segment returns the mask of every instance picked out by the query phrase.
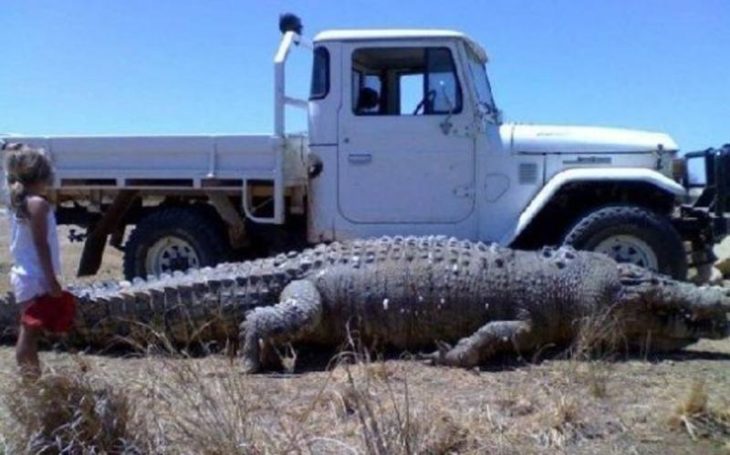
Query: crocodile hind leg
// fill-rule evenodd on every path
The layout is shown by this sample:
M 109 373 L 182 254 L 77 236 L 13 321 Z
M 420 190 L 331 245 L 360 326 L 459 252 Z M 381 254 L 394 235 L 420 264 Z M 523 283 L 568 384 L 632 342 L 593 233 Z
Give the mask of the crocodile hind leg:
M 529 349 L 535 347 L 534 338 L 530 323 L 526 321 L 493 321 L 484 325 L 470 336 L 463 338 L 452 348 L 445 348 L 441 345 L 438 352 L 428 355 L 427 358 L 438 364 L 468 368 L 477 366 L 496 354 L 521 349 Z
M 294 341 L 317 327 L 321 321 L 322 311 L 321 295 L 312 282 L 304 280 L 292 282 L 285 287 L 280 296 L 280 303 L 270 307 L 263 307 L 257 308 L 247 315 L 246 319 L 241 325 L 241 340 L 244 371 L 251 373 L 259 371 L 266 359 L 262 355 L 262 351 L 270 351 L 274 345 L 290 341 Z

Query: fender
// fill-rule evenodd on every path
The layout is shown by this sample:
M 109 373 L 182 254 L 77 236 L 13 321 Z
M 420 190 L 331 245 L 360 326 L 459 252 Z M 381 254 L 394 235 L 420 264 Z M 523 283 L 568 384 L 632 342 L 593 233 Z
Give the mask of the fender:
M 686 195 L 686 190 L 683 186 L 666 176 L 652 169 L 632 168 L 578 168 L 562 171 L 552 177 L 535 196 L 519 216 L 515 229 L 504 238 L 501 244 L 509 245 L 529 226 L 532 221 L 548 202 L 567 184 L 577 182 L 607 182 L 614 181 L 645 182 L 677 197 Z

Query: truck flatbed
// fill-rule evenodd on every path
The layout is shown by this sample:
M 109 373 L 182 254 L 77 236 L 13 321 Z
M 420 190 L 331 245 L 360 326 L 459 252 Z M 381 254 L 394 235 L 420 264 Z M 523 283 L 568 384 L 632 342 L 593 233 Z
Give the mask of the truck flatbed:
M 306 140 L 303 136 L 286 138 L 287 146 L 283 147 L 279 138 L 268 135 L 183 135 L 179 136 L 152 136 L 22 137 L 23 143 L 42 148 L 51 156 L 55 171 L 54 189 L 132 189 L 143 190 L 159 188 L 172 189 L 230 188 L 241 189 L 247 180 L 264 180 L 278 183 L 282 177 L 284 186 L 302 185 L 306 180 L 303 164 L 306 151 Z

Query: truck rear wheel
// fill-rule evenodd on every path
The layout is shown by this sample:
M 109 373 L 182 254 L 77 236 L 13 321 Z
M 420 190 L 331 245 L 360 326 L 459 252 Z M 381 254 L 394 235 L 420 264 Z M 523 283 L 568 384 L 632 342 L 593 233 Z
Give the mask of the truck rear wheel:
M 125 246 L 124 263 L 124 273 L 126 278 L 142 277 L 207 266 L 212 266 L 226 259 L 227 243 L 224 231 L 221 229 L 219 220 L 211 219 L 210 212 L 193 207 L 170 207 L 159 209 L 141 220 L 136 226 Z
M 564 239 L 564 244 L 571 245 L 578 249 L 601 252 L 620 262 L 629 262 L 670 276 L 676 279 L 685 280 L 687 275 L 687 258 L 681 237 L 667 218 L 643 207 L 624 205 L 603 207 L 589 213 L 578 221 L 568 232 Z

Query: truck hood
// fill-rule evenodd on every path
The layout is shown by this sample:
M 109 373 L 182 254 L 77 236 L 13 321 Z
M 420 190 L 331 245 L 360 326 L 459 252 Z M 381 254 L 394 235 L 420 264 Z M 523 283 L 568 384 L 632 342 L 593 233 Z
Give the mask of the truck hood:
M 646 153 L 656 151 L 661 148 L 666 151 L 675 151 L 679 148 L 672 138 L 666 134 L 625 129 L 592 127 L 535 125 L 506 124 L 501 126 L 500 133 L 505 148 L 517 153 L 592 153 L 612 153 L 623 152 Z

